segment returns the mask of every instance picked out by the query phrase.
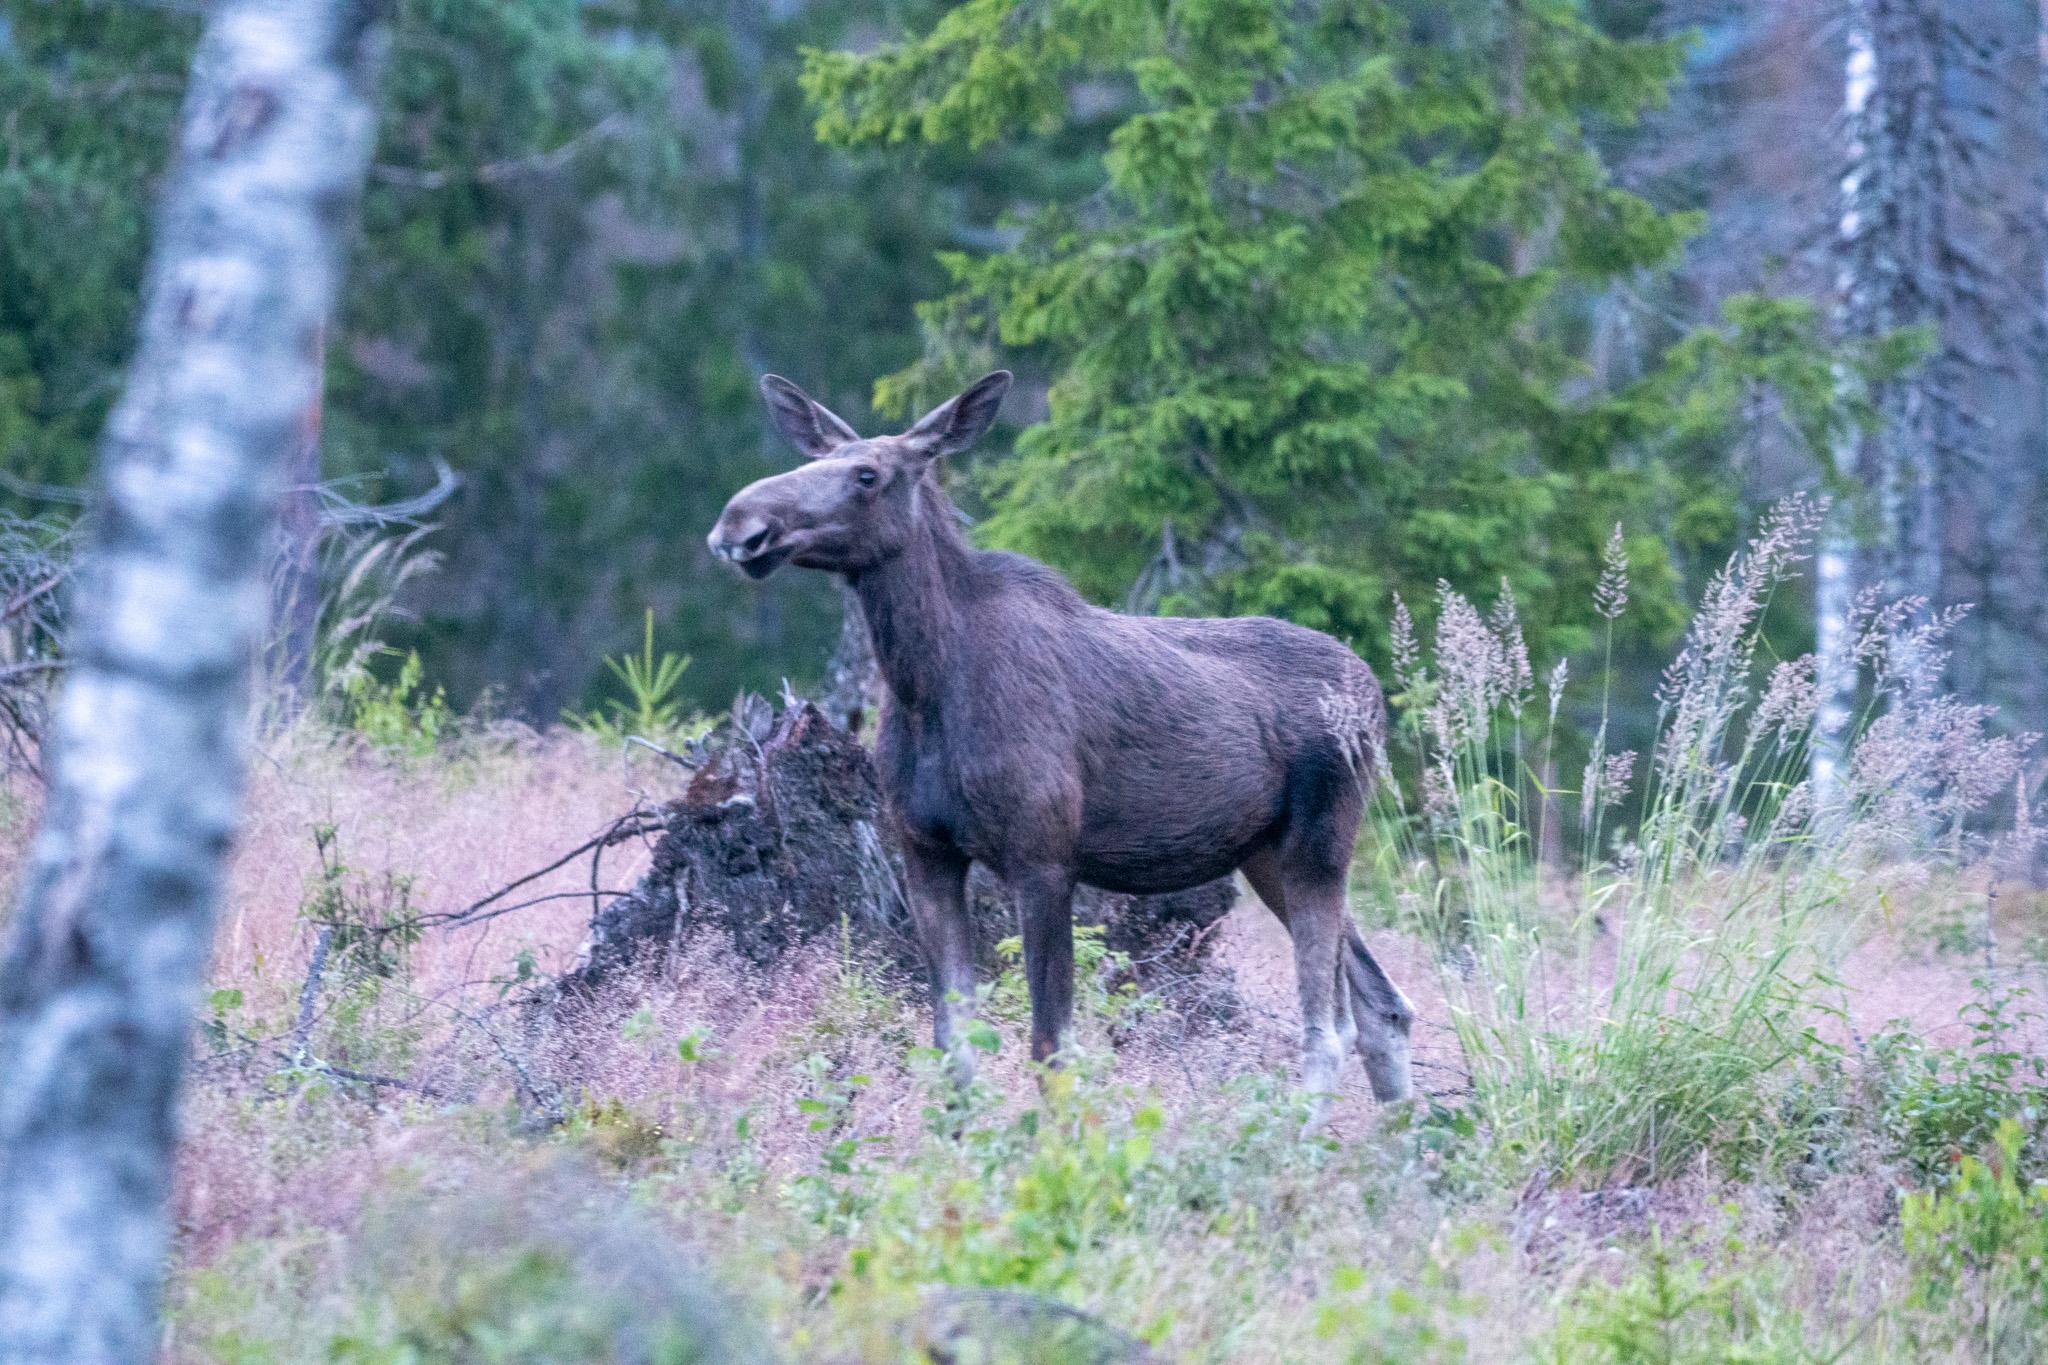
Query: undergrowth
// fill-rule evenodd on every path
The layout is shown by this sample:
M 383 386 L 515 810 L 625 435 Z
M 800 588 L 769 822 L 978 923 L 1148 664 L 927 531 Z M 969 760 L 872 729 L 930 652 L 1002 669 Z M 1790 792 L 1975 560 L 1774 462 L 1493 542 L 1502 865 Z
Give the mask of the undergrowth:
M 225 952 L 204 1008 L 164 1356 L 171 1361 L 934 1361 L 1754 1362 L 2035 1360 L 2048 1348 L 2048 1096 L 2031 958 L 1996 950 L 2042 936 L 2038 904 L 1995 895 L 2028 850 L 2033 812 L 1999 835 L 2026 746 L 1922 683 L 1944 623 L 1866 601 L 1853 642 L 1862 715 L 1844 730 L 1831 779 L 1814 781 L 1821 660 L 1773 658 L 1759 622 L 1801 559 L 1814 511 L 1787 507 L 1715 584 L 1632 756 L 1602 673 L 1581 693 L 1567 664 L 1532 666 L 1510 601 L 1486 611 L 1443 593 L 1428 652 L 1403 612 L 1398 767 L 1356 878 L 1363 919 L 1388 941 L 1425 944 L 1438 980 L 1418 983 L 1427 1095 L 1397 1111 L 1349 1095 L 1331 1134 L 1309 1141 L 1286 1065 L 1293 1026 L 1243 981 L 1235 1008 L 1192 1019 L 1142 991 L 1097 932 L 1077 935 L 1079 1048 L 1060 1072 L 1030 1065 L 1014 944 L 983 1000 L 980 1080 L 964 1094 L 946 1082 L 921 995 L 869 959 L 853 928 L 763 973 L 696 941 L 534 1029 L 520 1010 L 526 990 L 569 959 L 587 911 L 582 869 L 534 889 L 570 897 L 549 935 L 508 920 L 455 939 L 390 930 L 505 878 L 439 883 L 403 850 L 408 792 L 480 810 L 529 763 L 619 769 L 604 747 L 470 751 L 452 743 L 304 747 L 278 781 L 327 781 L 336 815 L 288 831 L 302 873 L 285 914 Z M 620 729 L 664 729 L 658 686 L 613 710 Z M 1596 607 L 1611 624 L 1627 607 L 1619 541 Z M 664 678 L 650 638 L 638 662 Z

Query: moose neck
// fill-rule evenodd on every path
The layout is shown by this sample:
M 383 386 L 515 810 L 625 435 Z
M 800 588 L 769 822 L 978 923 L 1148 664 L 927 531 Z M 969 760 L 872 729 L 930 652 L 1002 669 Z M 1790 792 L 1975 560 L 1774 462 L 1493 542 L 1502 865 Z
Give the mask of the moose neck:
M 937 698 L 946 685 L 957 650 L 961 621 L 953 590 L 971 573 L 973 551 L 959 532 L 950 503 L 933 487 L 920 487 L 911 538 L 902 552 L 874 567 L 848 577 L 861 604 L 880 671 L 897 701 L 913 709 Z

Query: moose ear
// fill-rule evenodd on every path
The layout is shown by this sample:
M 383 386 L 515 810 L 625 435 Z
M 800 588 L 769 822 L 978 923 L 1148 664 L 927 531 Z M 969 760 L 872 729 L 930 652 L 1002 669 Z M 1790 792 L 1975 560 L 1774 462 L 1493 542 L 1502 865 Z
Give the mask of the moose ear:
M 812 399 L 793 383 L 771 373 L 760 380 L 760 389 L 777 429 L 801 453 L 811 459 L 822 458 L 840 446 L 859 439 L 857 433 L 842 419 Z
M 990 426 L 1012 381 L 1010 371 L 999 370 L 984 377 L 953 398 L 940 405 L 917 422 L 901 439 L 915 453 L 927 459 L 953 454 L 972 445 Z

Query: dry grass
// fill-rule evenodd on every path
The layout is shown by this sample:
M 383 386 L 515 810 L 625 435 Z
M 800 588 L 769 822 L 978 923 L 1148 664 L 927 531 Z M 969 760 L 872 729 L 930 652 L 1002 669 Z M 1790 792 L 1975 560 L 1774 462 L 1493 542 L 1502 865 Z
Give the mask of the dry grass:
M 295 991 L 313 940 L 301 914 L 321 869 L 313 832 L 324 825 L 337 831 L 340 859 L 378 883 L 389 877 L 408 879 L 413 905 L 428 912 L 461 909 L 597 833 L 669 777 L 646 761 L 631 764 L 580 735 L 559 730 L 540 736 L 516 727 L 464 737 L 446 755 L 420 761 L 387 756 L 309 723 L 264 743 L 255 762 L 215 951 L 215 976 L 238 983 L 272 980 Z M 496 970 L 523 948 L 539 954 L 543 966 L 559 969 L 578 944 L 592 906 L 586 899 L 558 901 L 423 941 L 413 963 L 417 985 L 430 994 L 472 981 L 479 969 Z M 609 852 L 601 870 L 610 890 L 629 886 L 645 865 L 644 850 L 626 847 Z M 567 867 L 523 891 L 522 896 L 588 890 L 590 870 L 586 862 Z

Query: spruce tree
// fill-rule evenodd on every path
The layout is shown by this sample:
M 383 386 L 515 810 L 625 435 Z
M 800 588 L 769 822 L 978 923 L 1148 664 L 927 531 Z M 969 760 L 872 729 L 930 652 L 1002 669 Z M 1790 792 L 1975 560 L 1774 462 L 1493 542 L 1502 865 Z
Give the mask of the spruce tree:
M 1510 584 L 1545 655 L 1582 645 L 1601 546 L 1617 520 L 1631 526 L 1638 623 L 1675 628 L 1684 559 L 1719 549 L 1736 531 L 1736 443 L 1746 423 L 1785 419 L 1820 451 L 1836 424 L 1855 415 L 1866 356 L 1830 353 L 1809 305 L 1742 297 L 1710 329 L 1654 334 L 1647 364 L 1589 364 L 1589 302 L 1673 265 L 1698 219 L 1661 210 L 1611 176 L 1601 148 L 1662 97 L 1681 59 L 1677 43 L 1608 37 L 1573 0 L 1419 6 L 1365 0 L 970 0 L 923 33 L 864 53 L 815 52 L 806 75 L 824 139 L 840 144 L 1026 149 L 1075 132 L 1080 110 L 1112 108 L 1095 183 L 1070 196 L 1021 205 L 1006 248 L 944 258 L 955 287 L 926 308 L 927 356 L 879 386 L 879 401 L 907 409 L 1001 352 L 1045 369 L 1049 412 L 974 480 L 986 502 L 985 539 L 1054 561 L 1095 598 L 1188 611 L 1272 613 L 1334 632 L 1383 658 L 1390 592 L 1425 600 L 1439 579 L 1488 598 Z

